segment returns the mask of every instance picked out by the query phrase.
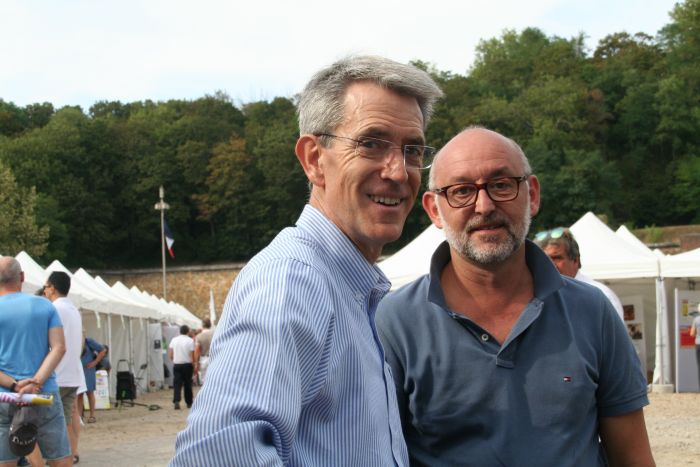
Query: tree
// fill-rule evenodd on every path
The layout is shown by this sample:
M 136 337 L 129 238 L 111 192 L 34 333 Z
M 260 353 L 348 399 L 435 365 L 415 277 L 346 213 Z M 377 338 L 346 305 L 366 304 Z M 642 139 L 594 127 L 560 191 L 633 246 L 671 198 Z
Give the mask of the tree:
M 35 210 L 37 194 L 34 188 L 26 189 L 18 186 L 12 172 L 0 162 L 0 254 L 14 256 L 23 250 L 33 256 L 42 255 L 46 250 L 49 233 L 48 227 L 37 225 Z

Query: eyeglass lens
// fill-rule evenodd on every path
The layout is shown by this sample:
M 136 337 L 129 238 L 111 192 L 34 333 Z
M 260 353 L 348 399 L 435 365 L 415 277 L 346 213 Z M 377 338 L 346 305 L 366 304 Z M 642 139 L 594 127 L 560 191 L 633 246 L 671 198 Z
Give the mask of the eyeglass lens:
M 356 152 L 358 156 L 376 161 L 383 160 L 391 149 L 399 148 L 389 141 L 368 137 L 362 137 L 357 140 Z M 401 147 L 403 154 L 406 168 L 421 169 L 430 168 L 435 152 L 435 148 L 419 145 L 405 145 Z
M 466 206 L 475 203 L 479 190 L 483 188 L 489 197 L 494 201 L 508 201 L 514 199 L 518 193 L 519 183 L 517 179 L 509 178 L 503 178 L 489 181 L 484 184 L 460 184 L 449 188 L 446 193 L 451 204 L 462 206 Z

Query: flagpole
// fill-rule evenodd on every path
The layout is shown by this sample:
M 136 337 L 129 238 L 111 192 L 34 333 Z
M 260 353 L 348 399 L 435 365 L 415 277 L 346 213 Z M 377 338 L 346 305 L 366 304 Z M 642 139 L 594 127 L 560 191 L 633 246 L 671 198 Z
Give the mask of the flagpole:
M 169 205 L 164 201 L 164 187 L 161 185 L 159 188 L 159 193 L 160 201 L 155 205 L 155 209 L 160 211 L 161 236 L 162 270 L 163 299 L 167 301 L 166 271 L 165 239 L 164 226 L 164 214 L 165 210 L 169 209 Z

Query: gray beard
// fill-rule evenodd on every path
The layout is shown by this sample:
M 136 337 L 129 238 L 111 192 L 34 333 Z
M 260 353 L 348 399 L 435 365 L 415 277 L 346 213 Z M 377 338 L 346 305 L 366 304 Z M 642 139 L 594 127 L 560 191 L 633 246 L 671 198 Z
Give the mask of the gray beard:
M 530 207 L 528 202 L 522 221 L 517 225 L 511 224 L 506 217 L 493 213 L 488 216 L 478 216 L 471 218 L 462 231 L 453 230 L 445 220 L 439 207 L 438 211 L 448 243 L 452 249 L 456 251 L 465 259 L 482 266 L 488 266 L 502 263 L 509 259 L 524 242 L 530 227 L 531 219 Z M 506 229 L 508 235 L 506 241 L 501 241 L 494 238 L 486 238 L 487 245 L 478 245 L 470 239 L 468 233 L 471 229 L 486 223 L 494 223 L 492 222 L 502 223 Z

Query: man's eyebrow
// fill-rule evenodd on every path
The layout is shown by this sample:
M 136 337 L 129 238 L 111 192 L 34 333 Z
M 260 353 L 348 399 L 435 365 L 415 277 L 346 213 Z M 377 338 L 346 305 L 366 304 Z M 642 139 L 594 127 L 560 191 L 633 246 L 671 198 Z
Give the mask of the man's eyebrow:
M 387 130 L 382 128 L 375 127 L 371 127 L 362 131 L 362 133 L 358 136 L 371 137 L 388 141 L 392 141 L 392 137 L 391 133 Z M 423 135 L 413 135 L 408 137 L 401 141 L 401 145 L 425 145 L 425 139 Z

